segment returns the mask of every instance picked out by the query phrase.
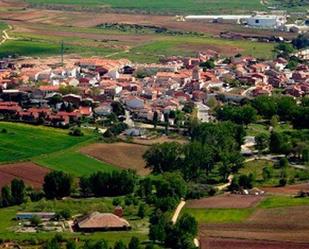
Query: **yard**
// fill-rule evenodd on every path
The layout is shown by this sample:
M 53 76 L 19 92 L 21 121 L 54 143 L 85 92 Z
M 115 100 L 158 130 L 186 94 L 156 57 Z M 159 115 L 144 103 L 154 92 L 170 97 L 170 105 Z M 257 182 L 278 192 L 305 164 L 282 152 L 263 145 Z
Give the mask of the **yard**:
M 90 198 L 87 199 L 50 200 L 50 201 L 42 200 L 38 202 L 22 204 L 24 205 L 5 208 L 1 209 L 0 216 L 1 221 L 0 224 L 0 237 L 3 239 L 14 239 L 14 241 L 18 241 L 35 239 L 38 242 L 52 238 L 55 233 L 51 232 L 52 233 L 40 232 L 35 234 L 31 233 L 17 233 L 10 231 L 13 227 L 18 226 L 18 222 L 13 219 L 17 212 L 27 212 L 46 211 L 55 212 L 69 209 L 72 215 L 83 214 L 89 213 L 94 211 L 105 212 L 113 212 L 114 208 L 112 204 L 112 198 Z M 138 206 L 134 205 L 126 206 L 124 204 L 124 198 L 120 198 L 123 205 L 125 218 L 128 220 L 132 227 L 132 231 L 102 232 L 98 232 L 90 234 L 72 233 L 67 232 L 61 233 L 65 238 L 73 238 L 78 237 L 83 242 L 89 239 L 93 240 L 104 239 L 108 241 L 112 245 L 115 241 L 122 240 L 127 243 L 134 235 L 142 241 L 147 240 L 148 228 L 148 218 L 138 219 L 136 216 Z M 148 206 L 146 208 L 147 216 L 151 212 Z

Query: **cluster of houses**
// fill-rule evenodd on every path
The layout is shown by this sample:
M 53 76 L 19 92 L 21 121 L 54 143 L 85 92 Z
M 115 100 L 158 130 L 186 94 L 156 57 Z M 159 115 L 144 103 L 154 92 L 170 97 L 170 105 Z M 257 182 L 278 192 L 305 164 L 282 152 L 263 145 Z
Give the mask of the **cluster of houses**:
M 286 69 L 288 61 L 282 58 L 269 61 L 260 61 L 250 56 L 233 57 L 228 59 L 222 59 L 216 51 L 209 50 L 198 53 L 195 57 L 172 57 L 166 58 L 157 64 L 134 64 L 125 59 L 114 60 L 103 58 L 93 58 L 71 59 L 64 65 L 48 64 L 49 61 L 43 62 L 7 59 L 0 62 L 0 118 L 28 122 L 40 122 L 47 125 L 60 126 L 65 126 L 73 122 L 78 122 L 81 118 L 107 116 L 112 112 L 111 103 L 116 100 L 122 103 L 135 119 L 148 121 L 152 120 L 156 111 L 159 120 L 164 120 L 164 114 L 174 110 L 181 110 L 186 103 L 193 101 L 200 110 L 207 110 L 207 102 L 209 98 L 220 95 L 224 95 L 226 99 L 237 101 L 261 95 L 271 95 L 274 89 L 279 88 L 285 93 L 297 97 L 309 94 L 309 71 L 307 65 L 300 65 L 293 71 Z M 214 61 L 214 65 L 210 68 L 202 68 L 205 63 L 210 60 Z M 236 80 L 241 83 L 240 87 L 234 86 L 231 82 Z

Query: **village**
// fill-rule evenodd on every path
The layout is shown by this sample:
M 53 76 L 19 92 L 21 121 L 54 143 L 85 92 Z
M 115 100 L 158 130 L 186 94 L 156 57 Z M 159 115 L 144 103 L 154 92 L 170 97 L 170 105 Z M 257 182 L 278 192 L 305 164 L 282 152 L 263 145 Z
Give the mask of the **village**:
M 269 61 L 260 61 L 253 57 L 237 55 L 230 58 L 222 58 L 216 51 L 209 50 L 198 53 L 195 57 L 172 57 L 166 58 L 159 64 L 134 64 L 125 59 L 115 60 L 104 58 L 93 58 L 67 59 L 63 65 L 57 63 L 51 64 L 49 59 L 5 59 L 0 62 L 0 78 L 1 94 L 0 111 L 2 120 L 44 124 L 49 126 L 66 127 L 73 123 L 77 123 L 88 118 L 101 120 L 112 113 L 112 103 L 116 101 L 125 107 L 124 122 L 131 126 L 135 126 L 131 119 L 147 124 L 152 123 L 155 117 L 158 122 L 164 122 L 165 114 L 190 108 L 190 104 L 197 107 L 197 114 L 200 121 L 207 122 L 212 119 L 210 110 L 214 100 L 221 100 L 239 103 L 245 100 L 261 95 L 269 96 L 277 92 L 296 97 L 306 96 L 309 92 L 309 80 L 308 65 L 301 64 L 294 70 L 287 69 L 288 61 L 282 57 Z M 169 115 L 170 126 L 175 126 L 175 116 Z

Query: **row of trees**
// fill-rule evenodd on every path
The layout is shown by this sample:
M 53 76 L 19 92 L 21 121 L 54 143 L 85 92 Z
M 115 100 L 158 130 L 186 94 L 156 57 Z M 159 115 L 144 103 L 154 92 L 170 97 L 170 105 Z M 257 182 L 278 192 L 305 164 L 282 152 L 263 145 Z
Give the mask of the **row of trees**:
M 152 244 L 149 244 L 145 246 L 142 246 L 139 239 L 138 238 L 133 236 L 130 240 L 128 244 L 125 244 L 122 240 L 118 241 L 115 242 L 114 246 L 110 246 L 108 242 L 104 239 L 96 241 L 93 241 L 87 240 L 81 248 L 84 249 L 153 249 L 157 248 Z M 53 238 L 49 240 L 43 245 L 43 249 L 59 249 L 63 248 L 64 244 L 66 249 L 75 249 L 80 248 L 73 239 L 71 240 L 64 239 L 60 234 L 56 234 Z
M 14 205 L 19 205 L 23 203 L 26 199 L 26 187 L 23 181 L 18 179 L 13 179 L 11 182 L 10 186 L 6 186 L 2 187 L 1 192 L 1 201 L 0 206 L 2 207 L 6 207 Z
M 163 243 L 165 247 L 173 249 L 195 249 L 196 247 L 194 244 L 194 239 L 197 235 L 198 229 L 196 220 L 190 214 L 185 214 L 177 221 L 175 225 L 172 224 L 169 218 L 169 216 L 157 210 L 151 217 L 150 220 L 151 226 L 150 224 L 149 238 L 155 242 L 159 242 Z
M 110 173 L 101 172 L 97 172 L 89 176 L 85 176 L 81 177 L 79 185 L 80 187 L 80 191 L 83 196 L 89 196 L 93 195 L 98 196 L 117 196 L 130 194 L 134 192 L 135 187 L 137 183 L 137 177 L 135 172 L 131 170 L 126 170 L 124 171 L 114 171 Z
M 292 121 L 294 128 L 307 128 L 309 124 L 309 98 L 302 98 L 300 106 L 295 101 L 292 97 L 286 96 L 258 96 L 253 100 L 249 103 L 242 106 L 237 106 L 227 105 L 217 110 L 216 114 L 218 119 L 224 121 L 229 120 L 239 124 L 247 125 L 256 121 L 258 114 L 265 119 L 270 120 L 274 117 L 276 117 L 282 121 Z

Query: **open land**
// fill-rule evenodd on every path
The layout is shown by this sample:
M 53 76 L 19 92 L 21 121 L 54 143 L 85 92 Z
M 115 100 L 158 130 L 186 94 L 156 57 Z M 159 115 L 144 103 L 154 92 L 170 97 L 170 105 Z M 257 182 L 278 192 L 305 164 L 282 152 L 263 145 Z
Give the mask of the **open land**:
M 221 195 L 213 197 L 199 199 L 190 201 L 187 203 L 187 207 L 190 208 L 248 208 L 253 207 L 262 200 L 263 196 L 255 196 L 251 195 L 249 196 L 245 195 L 225 194 L 226 195 Z
M 41 188 L 44 180 L 45 175 L 49 172 L 50 172 L 50 170 L 37 165 L 31 162 L 26 162 L 22 163 L 19 163 L 0 165 L 0 188 L 1 188 L 6 185 L 10 184 L 10 183 L 14 178 L 18 178 L 23 180 L 28 186 L 31 186 L 35 188 Z
M 209 208 L 207 203 L 203 209 L 201 204 L 196 208 L 189 202 L 184 212 L 189 212 L 196 217 L 200 225 L 200 231 L 201 247 L 206 249 L 211 248 L 240 248 L 306 248 L 309 246 L 309 236 L 308 238 L 309 227 L 305 217 L 308 217 L 309 213 L 308 207 L 309 203 L 308 199 L 297 198 L 285 196 L 268 196 L 255 207 L 245 208 Z M 239 203 L 244 202 L 240 198 Z
M 146 175 L 150 173 L 150 170 L 145 168 L 146 164 L 142 156 L 146 151 L 148 147 L 146 146 L 134 144 L 120 143 L 106 144 L 102 144 L 96 143 L 98 144 L 92 144 L 88 146 L 81 148 L 81 152 L 109 164 L 117 166 L 124 169 L 132 169 L 136 170 L 138 174 L 142 175 Z
M 274 44 L 270 43 L 256 42 L 244 40 L 225 40 L 218 37 L 221 32 L 227 31 L 258 36 L 270 36 L 275 35 L 290 38 L 296 35 L 289 33 L 275 32 L 267 30 L 259 30 L 244 28 L 239 25 L 229 23 L 217 24 L 206 22 L 178 22 L 174 16 L 160 15 L 148 15 L 140 13 L 136 14 L 118 13 L 91 13 L 92 18 L 89 18 L 89 12 L 72 10 L 66 11 L 61 10 L 38 9 L 30 8 L 26 5 L 22 8 L 8 8 L 9 2 L 1 3 L 6 5 L 0 10 L 2 20 L 13 27 L 9 32 L 12 38 L 0 47 L 0 54 L 5 56 L 8 52 L 26 56 L 36 56 L 59 55 L 60 51 L 60 42 L 64 40 L 65 48 L 65 54 L 70 55 L 89 56 L 93 55 L 100 56 L 106 56 L 110 58 L 127 58 L 135 62 L 158 62 L 161 57 L 174 55 L 193 56 L 196 52 L 211 49 L 215 50 L 228 57 L 240 53 L 268 59 L 273 57 L 273 50 Z M 183 35 L 177 34 L 138 33 L 133 30 L 124 31 L 107 29 L 97 26 L 106 23 L 132 24 L 143 25 L 152 25 L 165 28 L 171 31 L 183 32 Z

